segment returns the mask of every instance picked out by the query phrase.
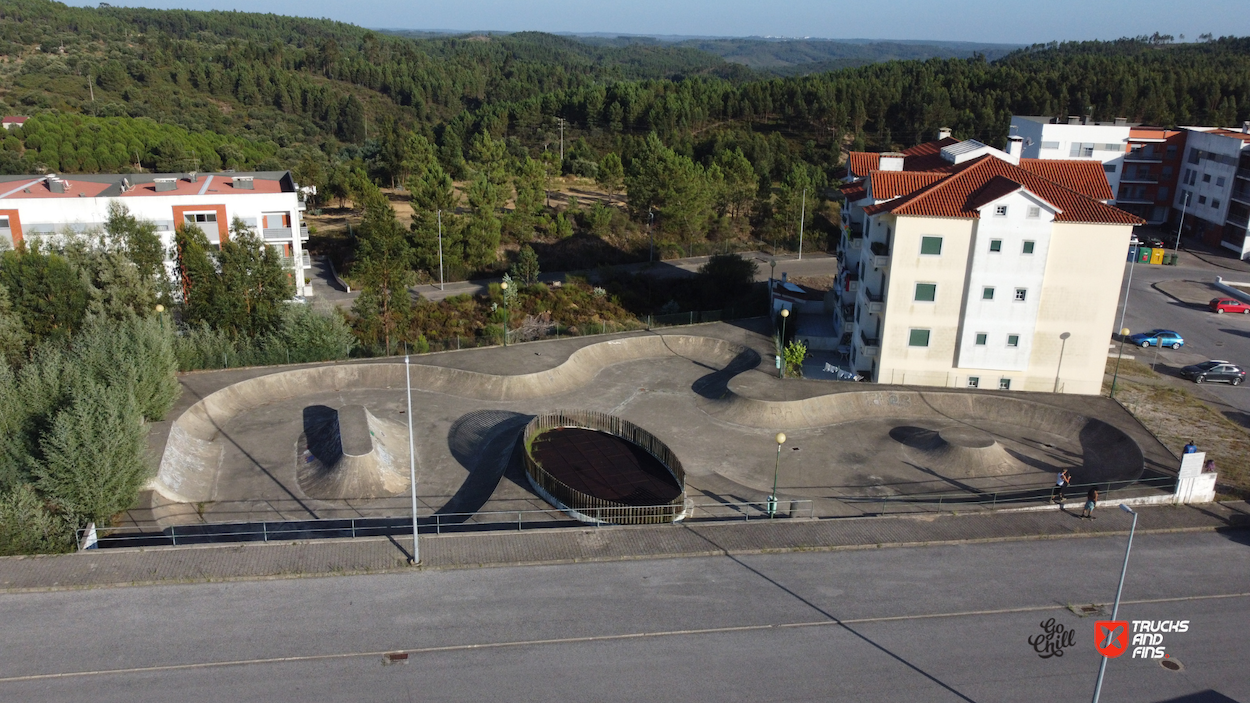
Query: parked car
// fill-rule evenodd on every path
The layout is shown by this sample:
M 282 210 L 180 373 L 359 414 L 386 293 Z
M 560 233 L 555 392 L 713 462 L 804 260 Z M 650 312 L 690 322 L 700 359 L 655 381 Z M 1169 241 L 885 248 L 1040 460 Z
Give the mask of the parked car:
M 1166 248 L 1166 246 L 1162 239 L 1155 237 L 1149 237 L 1144 240 L 1144 246 L 1152 248 Z
M 1147 347 L 1153 346 L 1168 347 L 1175 349 L 1180 349 L 1184 344 L 1183 338 L 1175 331 L 1160 329 L 1156 329 L 1149 332 L 1135 334 L 1128 336 L 1128 341 L 1136 346 Z
M 1231 298 L 1215 298 L 1210 301 L 1209 306 L 1211 310 L 1218 314 L 1222 314 L 1226 312 L 1250 314 L 1250 305 L 1237 299 Z
M 1182 367 L 1179 374 L 1184 378 L 1190 379 L 1197 383 L 1203 383 L 1208 381 L 1217 382 L 1227 382 L 1235 386 L 1245 382 L 1246 371 L 1240 367 L 1227 361 L 1221 360 L 1210 360 L 1199 364 Z

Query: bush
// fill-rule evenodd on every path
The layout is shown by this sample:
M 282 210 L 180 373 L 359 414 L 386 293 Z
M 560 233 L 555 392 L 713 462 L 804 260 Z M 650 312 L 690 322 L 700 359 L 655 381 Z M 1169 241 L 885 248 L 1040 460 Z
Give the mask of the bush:
M 39 553 L 49 553 L 67 551 L 75 546 L 73 530 L 64 520 L 47 509 L 39 495 L 31 485 L 23 483 L 0 493 L 0 556 Z

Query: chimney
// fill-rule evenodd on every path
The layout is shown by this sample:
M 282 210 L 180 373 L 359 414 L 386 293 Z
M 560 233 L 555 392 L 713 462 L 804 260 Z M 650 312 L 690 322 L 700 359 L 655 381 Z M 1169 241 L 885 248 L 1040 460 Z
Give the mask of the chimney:
M 938 131 L 938 140 L 943 140 L 951 137 L 952 132 L 949 127 L 941 127 Z
M 1117 117 L 1113 119 L 1116 126 L 1123 126 L 1127 125 L 1127 117 Z
M 50 177 L 47 182 L 50 192 L 62 194 L 66 192 L 66 182 L 55 177 Z
M 904 167 L 905 155 L 898 152 L 888 152 L 879 154 L 879 165 L 878 169 L 882 171 L 903 171 Z
M 189 181 L 192 183 L 196 183 L 198 174 L 196 171 L 189 171 Z
M 1016 134 L 1008 138 L 1007 147 L 1007 154 L 1014 157 L 1018 160 L 1022 155 L 1024 139 Z
M 1068 118 L 1068 125 L 1077 125 L 1081 124 L 1081 120 L 1080 116 L 1071 116 L 1071 114 Z

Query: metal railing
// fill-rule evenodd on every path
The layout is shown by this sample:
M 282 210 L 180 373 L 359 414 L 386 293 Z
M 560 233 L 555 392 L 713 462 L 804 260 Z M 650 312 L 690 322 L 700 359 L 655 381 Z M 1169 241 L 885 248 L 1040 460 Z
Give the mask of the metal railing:
M 939 512 L 980 507 L 992 509 L 1025 505 L 1051 499 L 1054 486 L 1023 488 L 1007 488 L 1000 490 L 985 490 L 971 489 L 966 491 L 905 494 L 886 496 L 842 496 L 835 499 L 848 503 L 862 504 L 868 507 L 877 506 L 876 511 L 865 511 L 873 515 L 890 515 L 892 505 L 895 513 Z M 1100 502 L 1160 494 L 1161 490 L 1174 491 L 1177 479 L 1172 476 L 1159 476 L 1128 481 L 1116 481 L 1081 484 L 1070 484 L 1064 488 L 1064 502 L 1083 502 L 1090 487 L 1097 488 Z
M 685 472 L 679 459 L 666 445 L 649 432 L 619 417 L 594 411 L 560 411 L 535 417 L 525 428 L 523 435 L 525 469 L 531 481 L 559 504 L 597 521 L 596 513 L 607 509 L 617 524 L 643 524 L 669 522 L 681 519 L 685 505 Z M 641 448 L 662 464 L 679 486 L 679 494 L 667 503 L 647 506 L 632 506 L 586 494 L 569 486 L 548 472 L 532 454 L 533 441 L 545 432 L 567 428 L 579 428 L 603 432 L 624 440 Z
M 274 239 L 292 239 L 292 229 L 288 227 L 281 227 L 279 228 L 262 228 L 262 232 L 263 238 L 267 240 Z
M 97 545 L 101 548 L 183 546 L 200 544 L 407 536 L 412 534 L 412 517 L 407 515 L 396 517 L 367 517 L 286 521 L 215 523 L 171 526 L 156 533 L 118 528 L 98 530 Z M 424 536 L 473 532 L 516 531 L 586 527 L 586 523 L 559 509 L 524 509 L 512 511 L 488 511 L 473 513 L 436 513 L 418 516 L 418 533 Z M 781 500 L 776 511 L 770 517 L 766 498 L 757 502 L 685 503 L 685 522 L 721 522 L 781 519 L 815 519 L 814 500 Z M 589 515 L 597 519 L 593 527 L 609 529 L 618 523 L 623 509 L 603 507 L 588 509 Z M 82 543 L 85 530 L 78 530 L 78 544 Z

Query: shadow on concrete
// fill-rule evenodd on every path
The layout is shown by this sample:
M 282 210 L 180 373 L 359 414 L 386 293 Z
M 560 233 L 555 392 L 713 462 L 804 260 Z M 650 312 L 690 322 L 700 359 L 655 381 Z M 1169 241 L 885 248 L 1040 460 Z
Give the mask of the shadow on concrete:
M 481 410 L 465 414 L 454 422 L 448 434 L 448 445 L 453 457 L 469 472 L 458 491 L 435 513 L 442 515 L 466 514 L 444 522 L 464 521 L 481 508 L 495 491 L 501 479 L 505 477 L 527 491 L 532 492 L 520 466 L 518 447 L 522 430 L 534 416 L 502 410 Z
M 338 410 L 322 405 L 306 406 L 303 411 L 303 431 L 306 438 L 309 451 L 326 466 L 333 466 L 341 460 L 343 455 L 341 439 L 338 424 Z
M 1157 700 L 1155 703 L 1240 703 L 1239 701 L 1224 695 L 1212 689 L 1205 690 L 1175 698 Z
M 1219 331 L 1228 334 L 1245 338 L 1250 338 L 1250 330 L 1244 330 L 1232 328 L 1220 328 Z
M 729 393 L 728 383 L 735 376 L 757 368 L 761 362 L 760 354 L 752 349 L 747 348 L 742 351 L 723 368 L 718 370 L 706 364 L 691 360 L 698 365 L 708 369 L 713 372 L 698 378 L 691 386 L 692 391 L 705 399 L 716 400 L 723 398 Z
M 1089 419 L 1079 433 L 1079 440 L 1082 450 L 1081 465 L 1072 470 L 1073 484 L 1112 483 L 1127 484 L 1141 479 L 1145 470 L 1144 457 L 1139 445 L 1123 431 L 1101 420 Z

